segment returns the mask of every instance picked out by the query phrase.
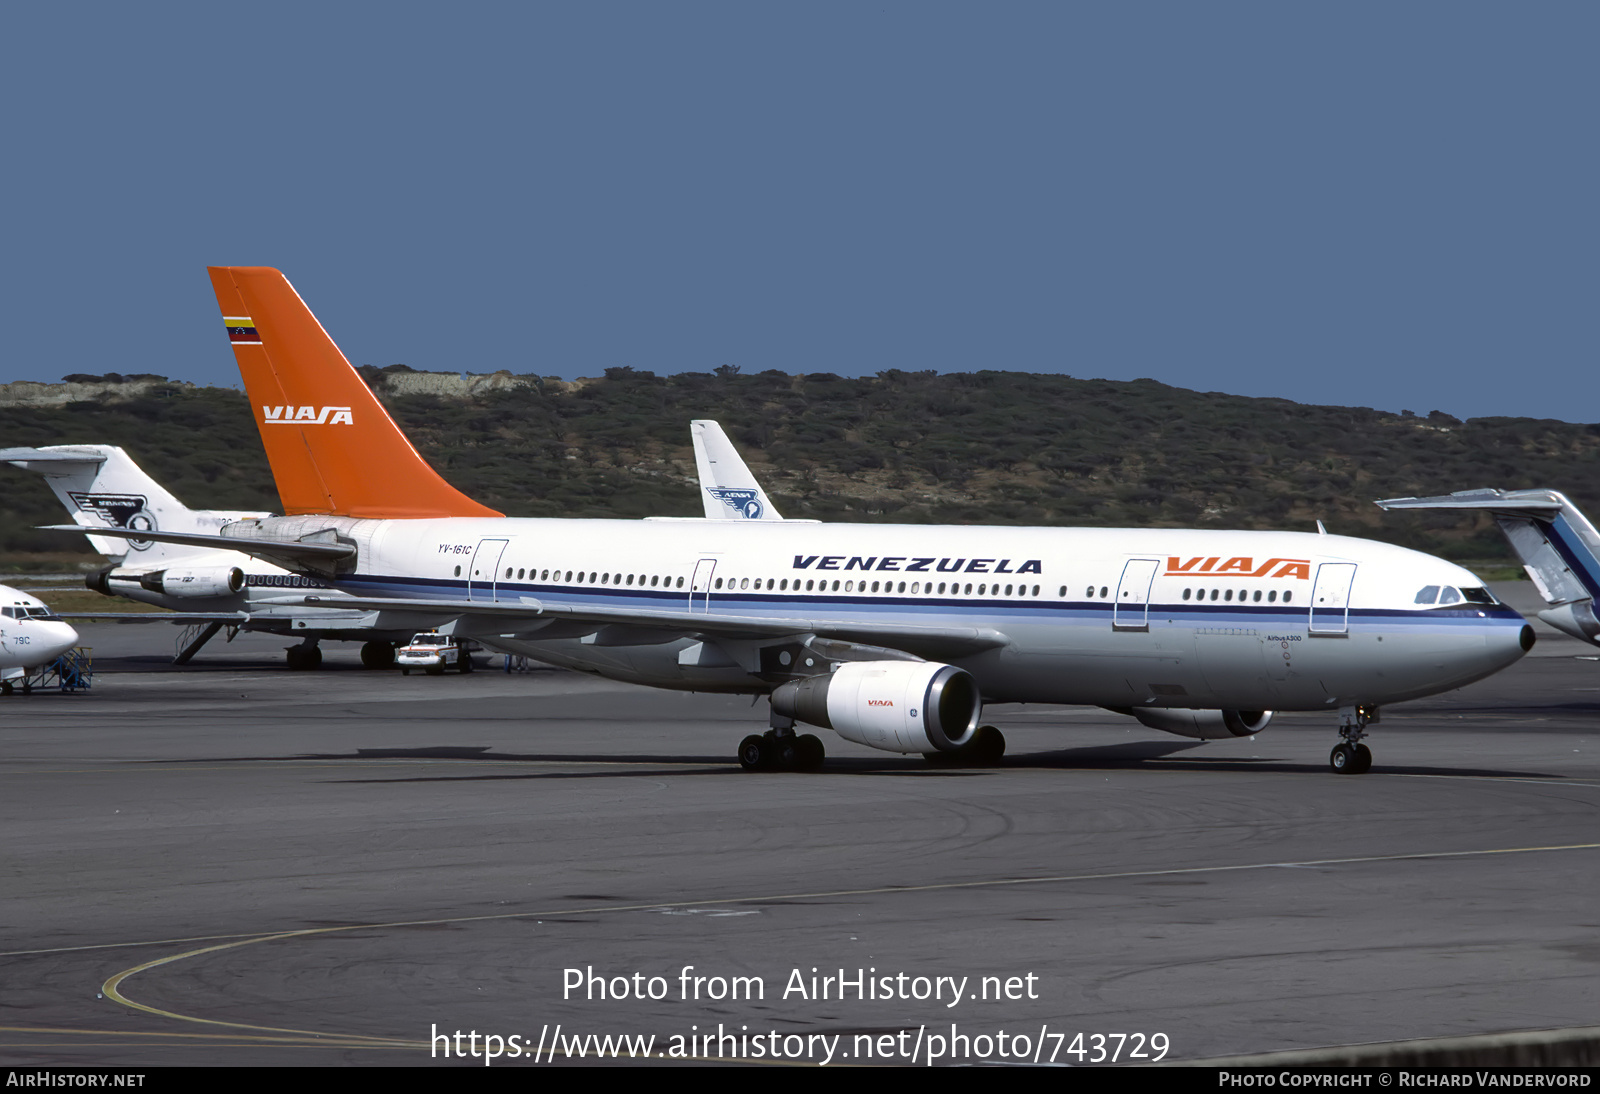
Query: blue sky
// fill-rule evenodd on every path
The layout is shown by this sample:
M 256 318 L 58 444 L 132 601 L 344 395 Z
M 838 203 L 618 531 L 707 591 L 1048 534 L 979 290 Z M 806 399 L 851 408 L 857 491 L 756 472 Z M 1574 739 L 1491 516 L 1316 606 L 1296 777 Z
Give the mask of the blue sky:
M 282 268 L 355 363 L 580 377 L 619 364 L 666 373 L 718 367 L 866 375 L 886 368 L 1055 372 L 1385 409 L 1600 420 L 1596 336 L 1600 5 L 1571 3 L 1283 3 L 923 3 L 171 4 L 9 5 L 1 16 L 7 115 L 4 381 L 117 370 L 229 385 L 238 379 L 203 269 L 209 263 Z

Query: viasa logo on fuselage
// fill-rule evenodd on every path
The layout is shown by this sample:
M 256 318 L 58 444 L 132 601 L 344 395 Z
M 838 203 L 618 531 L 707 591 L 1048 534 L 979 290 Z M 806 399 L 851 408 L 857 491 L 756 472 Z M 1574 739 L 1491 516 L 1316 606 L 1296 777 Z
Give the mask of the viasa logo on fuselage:
M 310 406 L 262 406 L 264 424 L 338 424 L 353 425 L 351 407 L 324 406 L 319 408 Z
M 1258 565 L 1253 557 L 1236 556 L 1225 560 L 1220 556 L 1183 558 L 1168 556 L 1165 576 L 1196 576 L 1200 575 L 1310 579 L 1310 561 L 1302 559 L 1270 558 Z

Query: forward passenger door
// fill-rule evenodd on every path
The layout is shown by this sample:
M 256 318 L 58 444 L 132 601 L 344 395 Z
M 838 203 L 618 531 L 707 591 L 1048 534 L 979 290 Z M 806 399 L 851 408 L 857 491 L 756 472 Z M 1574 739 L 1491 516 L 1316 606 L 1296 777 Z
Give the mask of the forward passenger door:
M 1350 594 L 1357 566 L 1349 563 L 1324 563 L 1319 566 L 1311 601 L 1309 616 L 1309 630 L 1310 634 L 1343 635 L 1348 633 L 1348 613 Z
M 1126 563 L 1118 586 L 1114 608 L 1113 623 L 1114 629 L 1139 630 L 1148 630 L 1148 609 L 1150 593 L 1159 564 L 1156 560 L 1134 559 Z

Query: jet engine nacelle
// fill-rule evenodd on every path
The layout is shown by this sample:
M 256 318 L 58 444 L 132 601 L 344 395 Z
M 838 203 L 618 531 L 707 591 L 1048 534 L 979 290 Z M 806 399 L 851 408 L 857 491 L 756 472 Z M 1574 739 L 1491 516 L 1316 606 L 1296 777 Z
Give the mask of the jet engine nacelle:
M 848 740 L 886 751 L 905 753 L 955 752 L 970 741 L 977 728 L 981 707 L 981 693 L 971 674 L 953 666 L 931 662 L 864 661 L 845 663 L 832 673 L 785 684 L 773 691 L 771 704 L 776 713 L 812 725 L 832 729 Z
M 245 587 L 245 575 L 239 567 L 211 567 L 190 569 L 172 569 L 141 575 L 139 584 L 147 590 L 177 597 L 203 597 L 220 596 L 239 592 Z
M 1130 711 L 1141 723 L 1149 727 L 1186 737 L 1208 740 L 1251 736 L 1266 728 L 1272 717 L 1272 711 L 1194 710 L 1171 708 L 1138 708 Z

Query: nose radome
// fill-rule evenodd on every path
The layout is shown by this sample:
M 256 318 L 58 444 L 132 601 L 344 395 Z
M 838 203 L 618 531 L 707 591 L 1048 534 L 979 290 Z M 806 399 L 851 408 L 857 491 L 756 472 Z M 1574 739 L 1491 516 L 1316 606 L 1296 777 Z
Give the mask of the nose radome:
M 79 642 L 79 636 L 75 629 L 66 623 L 53 623 L 48 625 L 49 630 L 46 636 L 51 657 L 58 656 L 74 647 Z
M 1519 627 L 1496 627 L 1486 637 L 1487 653 L 1497 669 L 1504 668 L 1518 661 L 1530 651 L 1535 644 L 1536 636 L 1531 626 L 1525 623 Z

